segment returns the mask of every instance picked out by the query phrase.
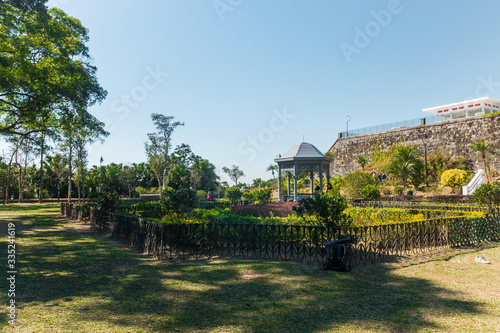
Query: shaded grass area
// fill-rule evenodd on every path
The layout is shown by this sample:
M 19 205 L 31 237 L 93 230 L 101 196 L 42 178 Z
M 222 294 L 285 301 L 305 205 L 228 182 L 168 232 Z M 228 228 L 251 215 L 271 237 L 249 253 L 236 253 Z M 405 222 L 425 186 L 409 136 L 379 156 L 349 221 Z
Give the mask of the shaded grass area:
M 0 248 L 6 249 L 6 221 L 16 223 L 18 252 L 18 315 L 17 326 L 13 329 L 7 324 L 4 306 L 0 319 L 1 328 L 6 331 L 29 332 L 193 332 L 284 332 L 387 331 L 396 332 L 419 331 L 448 331 L 461 332 L 498 331 L 497 315 L 500 311 L 500 246 L 484 249 L 481 253 L 491 261 L 491 265 L 476 264 L 473 257 L 479 253 L 469 251 L 412 265 L 384 264 L 362 266 L 349 273 L 325 272 L 314 266 L 292 263 L 225 260 L 178 264 L 156 261 L 90 231 L 88 227 L 63 219 L 58 215 L 59 207 L 54 205 L 28 207 L 16 205 L 0 211 Z M 6 282 L 1 278 L 2 304 L 6 303 Z

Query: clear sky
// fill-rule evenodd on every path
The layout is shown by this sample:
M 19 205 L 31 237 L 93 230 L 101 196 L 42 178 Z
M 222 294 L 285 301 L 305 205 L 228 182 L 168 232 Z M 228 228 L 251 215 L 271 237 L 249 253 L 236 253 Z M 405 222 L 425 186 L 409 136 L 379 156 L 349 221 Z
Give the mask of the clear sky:
M 148 133 L 155 130 L 150 117 L 151 113 L 164 113 L 186 123 L 173 133 L 173 144 L 189 143 L 193 151 L 218 167 L 236 164 L 247 174 L 241 181 L 248 182 L 257 177 L 268 179 L 272 175 L 264 170 L 274 159 L 304 139 L 325 153 L 345 128 L 348 117 L 350 129 L 428 116 L 421 109 L 487 95 L 500 99 L 499 32 L 500 2 L 495 0 L 471 1 L 392 0 L 376 1 L 288 0 L 151 0 L 147 1 L 113 0 L 52 0 L 47 4 L 60 8 L 83 23 L 90 33 L 89 49 L 97 67 L 99 83 L 108 91 L 107 100 L 90 110 L 97 118 L 106 123 L 110 135 L 105 142 L 90 147 L 89 165 L 98 165 L 100 156 L 104 157 L 104 164 L 141 162 L 146 161 L 144 146 Z

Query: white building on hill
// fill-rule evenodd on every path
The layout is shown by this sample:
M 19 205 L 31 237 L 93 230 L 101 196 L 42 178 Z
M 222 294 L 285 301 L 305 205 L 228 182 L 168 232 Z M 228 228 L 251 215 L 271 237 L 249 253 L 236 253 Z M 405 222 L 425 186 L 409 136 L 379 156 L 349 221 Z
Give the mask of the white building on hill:
M 474 99 L 440 106 L 423 109 L 422 111 L 434 114 L 436 118 L 436 121 L 457 119 L 482 115 L 494 112 L 500 111 L 500 100 L 488 97 L 481 97 L 483 98 Z

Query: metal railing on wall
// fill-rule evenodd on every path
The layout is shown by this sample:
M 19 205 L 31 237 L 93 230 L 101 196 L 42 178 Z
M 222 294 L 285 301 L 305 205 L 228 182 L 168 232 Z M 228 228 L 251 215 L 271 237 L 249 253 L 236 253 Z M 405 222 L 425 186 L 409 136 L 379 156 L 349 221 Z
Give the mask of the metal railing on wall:
M 484 241 L 500 241 L 500 216 L 493 216 L 471 219 L 453 218 L 407 223 L 338 229 L 319 226 L 201 223 L 197 224 L 160 224 L 135 217 L 101 211 L 94 207 L 83 206 L 61 203 L 61 213 L 71 218 L 88 221 L 93 228 L 159 259 L 176 260 L 223 258 L 239 258 L 263 260 L 279 260 L 316 263 L 324 263 L 327 258 L 323 242 L 351 237 L 350 260 L 352 266 L 433 251 L 442 248 L 477 244 Z
M 436 118 L 433 116 L 422 118 L 417 118 L 409 120 L 402 121 L 384 124 L 346 131 L 341 132 L 339 135 L 341 138 L 355 136 L 366 134 L 381 132 L 390 130 L 398 128 L 403 128 L 422 125 L 422 120 L 426 124 L 434 123 L 437 122 Z

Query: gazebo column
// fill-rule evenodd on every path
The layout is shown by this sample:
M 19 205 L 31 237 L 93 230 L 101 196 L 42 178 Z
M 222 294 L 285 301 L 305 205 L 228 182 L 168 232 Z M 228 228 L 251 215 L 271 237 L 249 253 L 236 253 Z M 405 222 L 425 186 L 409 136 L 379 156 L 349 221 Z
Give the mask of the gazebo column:
M 314 193 L 314 173 L 312 170 L 310 173 L 310 185 L 311 195 L 315 194 Z
M 330 174 L 330 169 L 328 165 L 327 167 L 327 185 L 330 184 L 330 179 L 331 175 Z
M 281 166 L 282 165 L 278 164 L 278 201 L 280 202 L 282 201 L 281 186 L 282 175 L 281 172 Z
M 294 179 L 294 201 L 297 201 L 297 178 L 299 178 L 295 176 L 293 177 Z
M 297 201 L 297 182 L 298 178 L 297 169 L 297 165 L 295 162 L 294 168 L 294 172 L 293 176 L 294 180 L 294 201 Z
M 323 165 L 324 164 L 320 163 L 319 168 L 320 187 L 320 192 L 323 192 Z
M 287 194 L 288 200 L 290 200 L 291 190 L 290 179 L 291 175 L 290 172 L 287 172 Z

